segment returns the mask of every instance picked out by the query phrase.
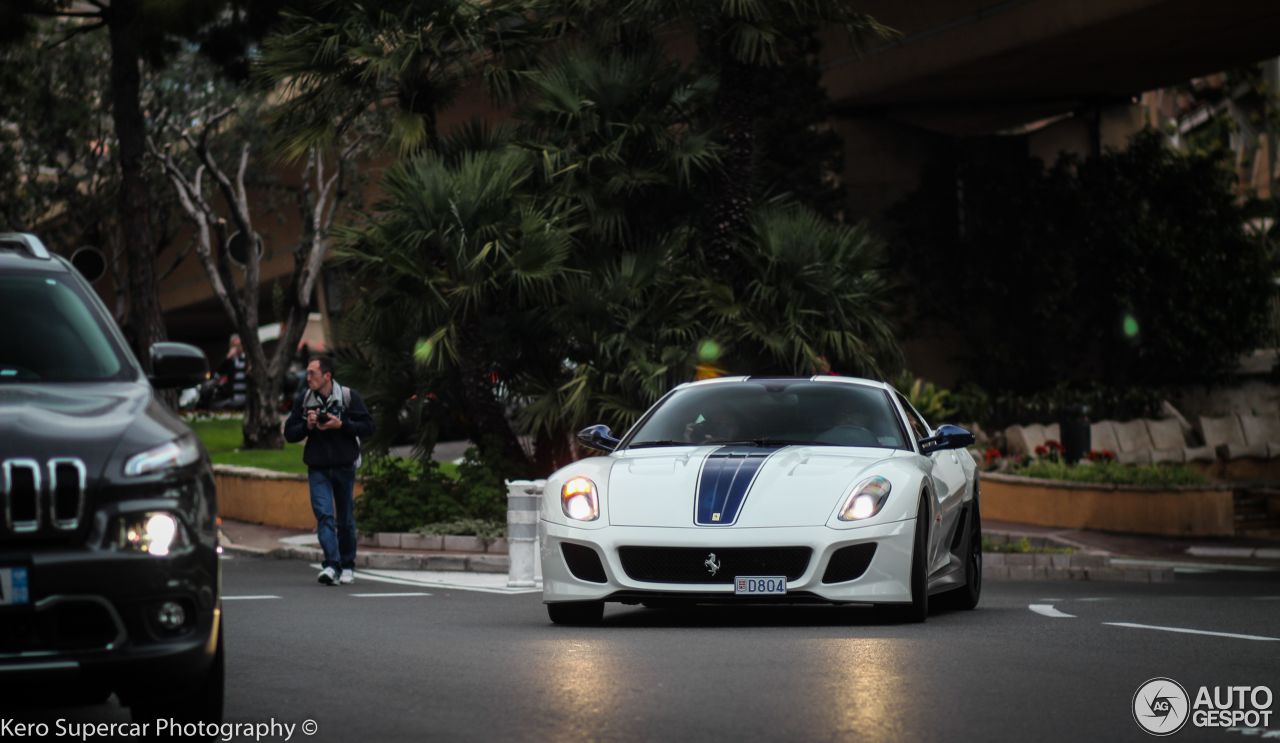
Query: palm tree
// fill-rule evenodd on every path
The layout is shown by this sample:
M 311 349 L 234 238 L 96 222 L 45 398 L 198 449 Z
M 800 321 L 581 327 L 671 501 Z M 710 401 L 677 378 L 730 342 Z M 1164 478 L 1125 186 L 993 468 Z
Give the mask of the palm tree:
M 341 0 L 320 0 L 303 11 L 287 12 L 282 30 L 267 40 L 259 71 L 271 83 L 284 85 L 286 103 L 282 108 L 283 147 L 288 156 L 301 157 L 313 145 L 327 143 L 370 111 L 379 111 L 387 117 L 388 140 L 404 155 L 441 145 L 437 116 L 477 74 L 491 80 L 496 92 L 509 92 L 513 82 L 503 55 L 520 55 L 530 32 L 526 17 L 529 3 L 522 0 L 366 0 L 357 4 Z
M 823 373 L 834 371 L 879 377 L 899 364 L 900 356 L 891 324 L 886 319 L 893 286 L 884 277 L 884 244 L 864 225 L 839 225 L 800 205 L 771 205 L 754 211 L 738 258 L 745 279 L 741 289 L 705 282 L 702 300 L 717 317 L 715 334 L 725 343 L 731 363 L 758 373 Z
M 722 276 L 741 278 L 734 261 L 742 237 L 748 233 L 755 191 L 756 128 L 761 112 L 771 101 L 761 100 L 758 91 L 767 89 L 766 76 L 791 60 L 808 58 L 814 31 L 821 26 L 843 26 L 855 47 L 890 36 L 892 31 L 857 9 L 858 3 L 844 0 L 629 0 L 622 13 L 655 24 L 667 22 L 685 23 L 696 29 L 700 56 L 718 75 L 719 87 L 715 102 L 725 151 L 722 166 L 704 222 L 707 255 Z
M 429 152 L 393 167 L 384 181 L 385 199 L 377 205 L 378 219 L 370 228 L 346 232 L 340 252 L 362 290 L 357 317 L 358 326 L 370 330 L 369 340 L 387 339 L 389 326 L 407 329 L 409 338 L 417 334 L 415 359 L 431 376 L 445 378 L 462 400 L 469 437 L 505 462 L 505 472 L 528 472 L 529 462 L 506 415 L 511 392 L 504 380 L 506 370 L 558 363 L 560 357 L 553 330 L 557 304 L 572 293 L 579 278 L 567 265 L 571 250 L 572 214 L 566 207 L 552 203 L 529 186 L 539 170 L 539 160 L 523 149 L 505 148 L 461 154 L 450 160 Z M 398 341 L 408 340 L 403 330 Z

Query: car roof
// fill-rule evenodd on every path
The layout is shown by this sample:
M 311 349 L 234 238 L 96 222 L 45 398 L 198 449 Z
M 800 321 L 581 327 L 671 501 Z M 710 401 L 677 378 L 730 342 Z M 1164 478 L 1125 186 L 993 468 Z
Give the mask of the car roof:
M 743 376 L 723 377 L 684 383 L 673 389 L 678 390 L 686 388 L 736 382 L 770 380 L 789 381 L 808 381 L 824 383 L 845 384 L 850 384 L 886 390 L 892 390 L 891 386 L 881 381 L 862 378 L 832 375 L 816 375 L 807 377 L 797 376 Z

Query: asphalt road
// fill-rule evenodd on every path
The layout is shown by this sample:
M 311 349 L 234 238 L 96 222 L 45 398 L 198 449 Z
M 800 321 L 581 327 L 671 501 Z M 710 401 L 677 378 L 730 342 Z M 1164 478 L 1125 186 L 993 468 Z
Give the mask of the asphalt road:
M 1280 641 L 1248 637 L 1280 638 L 1280 573 L 1182 575 L 1173 584 L 989 583 L 978 611 L 934 613 L 924 625 L 894 625 L 863 607 L 750 607 L 655 610 L 610 605 L 602 628 L 568 628 L 549 625 L 539 594 L 511 595 L 420 588 L 361 580 L 353 586 L 326 588 L 313 583 L 314 571 L 303 563 L 236 557 L 224 562 L 229 721 L 316 723 L 319 733 L 309 739 L 296 731 L 292 740 L 360 741 L 799 740 L 809 741 L 1150 740 L 1134 723 L 1130 709 L 1138 685 L 1155 676 L 1171 677 L 1193 692 L 1198 685 L 1265 684 L 1280 695 Z M 80 720 L 127 720 L 127 711 L 112 703 L 57 714 Z M 1171 740 L 1243 740 L 1242 731 L 1188 729 Z M 1174 632 L 1154 627 L 1226 633 L 1242 637 Z M 1272 720 L 1271 732 L 1280 739 L 1280 721 Z

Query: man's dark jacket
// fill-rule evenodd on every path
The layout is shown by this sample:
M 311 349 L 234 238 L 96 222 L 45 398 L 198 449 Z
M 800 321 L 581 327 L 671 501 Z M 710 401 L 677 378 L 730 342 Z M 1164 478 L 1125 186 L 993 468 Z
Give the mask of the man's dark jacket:
M 323 469 L 353 466 L 361 452 L 356 438 L 367 439 L 373 435 L 375 428 L 371 415 L 357 392 L 349 387 L 350 404 L 343 407 L 340 416 L 343 426 L 335 430 L 308 429 L 304 401 L 308 388 L 304 385 L 294 401 L 284 429 L 285 440 L 292 443 L 307 439 L 303 456 L 304 462 L 309 468 Z

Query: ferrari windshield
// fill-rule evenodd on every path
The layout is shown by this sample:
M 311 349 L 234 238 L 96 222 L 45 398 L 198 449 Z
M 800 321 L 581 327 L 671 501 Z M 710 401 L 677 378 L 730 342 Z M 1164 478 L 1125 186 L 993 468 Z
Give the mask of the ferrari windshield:
M 646 446 L 743 443 L 765 446 L 794 444 L 909 449 L 905 433 L 886 390 L 852 383 L 773 379 L 720 383 L 690 387 L 670 395 L 634 432 L 626 446 L 638 448 Z

